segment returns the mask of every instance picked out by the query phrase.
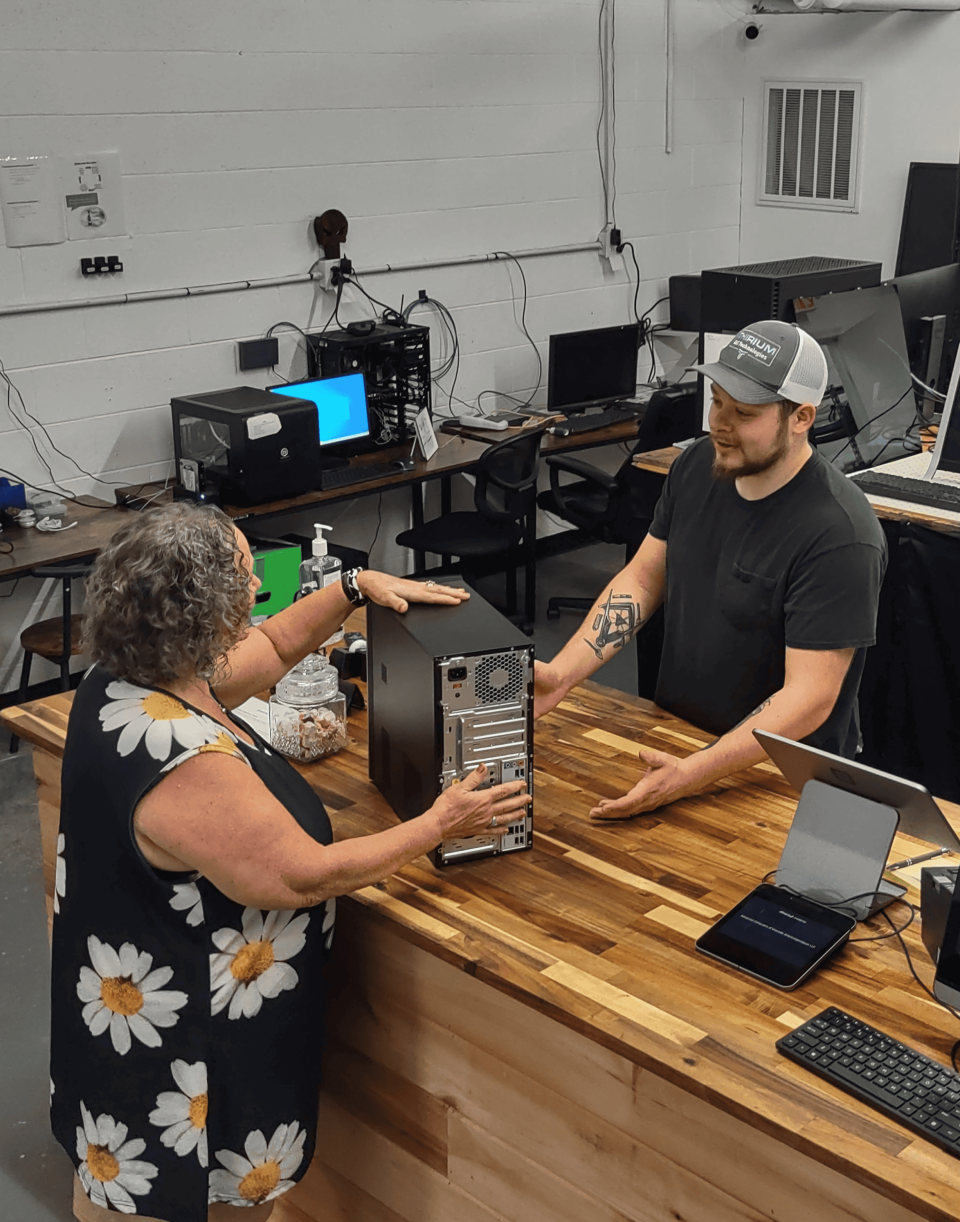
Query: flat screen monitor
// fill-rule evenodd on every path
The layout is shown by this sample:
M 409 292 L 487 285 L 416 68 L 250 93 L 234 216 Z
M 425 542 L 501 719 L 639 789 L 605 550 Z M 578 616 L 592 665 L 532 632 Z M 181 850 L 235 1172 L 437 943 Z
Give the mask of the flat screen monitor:
M 931 479 L 938 472 L 947 473 L 951 483 L 960 482 L 956 479 L 960 474 L 960 414 L 957 410 L 958 383 L 960 385 L 960 361 L 955 361 L 950 379 L 932 458 L 924 478 Z
M 889 282 L 897 292 L 903 322 L 907 353 L 912 373 L 925 384 L 942 393 L 946 391 L 952 370 L 960 337 L 960 264 L 952 263 L 945 266 L 932 268 L 897 277 Z M 918 404 L 928 419 L 934 414 L 935 402 L 918 391 Z
M 900 240 L 896 265 L 896 277 L 949 264 L 957 257 L 957 219 L 958 165 L 954 163 L 910 163 L 902 218 Z
M 639 323 L 551 335 L 549 343 L 548 386 L 547 406 L 552 409 L 575 412 L 620 400 L 634 398 L 637 385 L 637 367 L 640 333 Z
M 318 414 L 319 436 L 322 451 L 330 447 L 339 447 L 342 453 L 352 448 L 356 452 L 364 448 L 363 444 L 371 436 L 364 377 L 361 372 L 342 376 L 288 383 L 268 388 L 271 392 L 281 396 L 305 399 L 314 403 Z

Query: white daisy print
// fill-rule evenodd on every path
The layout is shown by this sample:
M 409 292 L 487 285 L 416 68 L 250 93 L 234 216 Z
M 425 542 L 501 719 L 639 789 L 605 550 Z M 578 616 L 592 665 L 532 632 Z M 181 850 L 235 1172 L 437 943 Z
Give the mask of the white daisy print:
M 115 1051 L 123 1056 L 130 1050 L 133 1034 L 142 1043 L 150 1047 L 161 1047 L 162 1040 L 156 1029 L 175 1026 L 179 1017 L 176 1012 L 188 1002 L 187 994 L 162 988 L 173 977 L 173 968 L 163 967 L 151 971 L 153 956 L 139 951 L 129 942 L 123 944 L 119 951 L 92 935 L 88 939 L 88 949 L 93 969 L 82 965 L 76 993 L 84 1005 L 82 1016 L 93 1036 L 101 1036 L 108 1028 Z
M 114 680 L 105 689 L 110 701 L 101 708 L 99 715 L 105 732 L 121 731 L 117 744 L 120 756 L 129 756 L 143 739 L 151 756 L 158 761 L 164 761 L 169 757 L 174 741 L 184 748 L 195 748 L 207 743 L 215 742 L 224 731 L 222 726 L 210 719 L 192 712 L 176 698 L 163 692 L 143 688 L 121 680 Z
M 173 888 L 174 894 L 169 903 L 174 910 L 187 911 L 186 923 L 191 926 L 196 926 L 203 923 L 204 917 L 202 899 L 197 882 L 191 882 L 182 884 L 176 884 Z
M 325 912 L 322 927 L 322 931 L 325 936 L 324 945 L 325 949 L 329 950 L 332 944 L 334 932 L 334 926 L 336 910 L 336 897 L 330 897 L 325 904 Z
M 105 1209 L 112 1207 L 121 1213 L 136 1214 L 137 1210 L 133 1197 L 147 1195 L 151 1189 L 150 1181 L 158 1175 L 158 1167 L 137 1157 L 145 1150 L 146 1142 L 139 1138 L 127 1141 L 127 1126 L 116 1122 L 112 1116 L 103 1113 L 95 1119 L 82 1101 L 80 1105 L 83 1124 L 76 1129 L 77 1139 L 78 1175 L 86 1193 L 95 1204 Z
M 299 1131 L 298 1121 L 278 1126 L 269 1143 L 260 1130 L 249 1133 L 244 1144 L 245 1157 L 228 1150 L 217 1151 L 216 1157 L 224 1169 L 216 1168 L 210 1174 L 209 1187 L 209 1203 L 224 1201 L 236 1206 L 252 1206 L 274 1199 L 293 1186 L 292 1176 L 302 1162 L 306 1131 Z
M 53 900 L 54 914 L 60 914 L 60 899 L 65 896 L 66 884 L 66 865 L 64 857 L 65 836 L 62 832 L 58 834 L 55 880 L 55 887 Z
M 161 1092 L 157 1097 L 157 1108 L 149 1114 L 150 1124 L 165 1128 L 159 1139 L 164 1146 L 173 1148 L 177 1155 L 183 1157 L 195 1149 L 201 1167 L 208 1167 L 208 1151 L 206 1123 L 208 1108 L 207 1068 L 201 1060 L 191 1065 L 181 1059 L 171 1062 L 171 1072 L 179 1091 Z
M 228 1019 L 256 1016 L 264 998 L 276 998 L 280 992 L 294 988 L 299 980 L 298 974 L 286 961 L 294 957 L 305 945 L 305 931 L 310 919 L 306 912 L 296 917 L 290 910 L 272 910 L 263 915 L 259 909 L 245 908 L 242 918 L 242 932 L 224 927 L 212 934 L 212 940 L 219 953 L 210 954 L 212 1014 L 216 1015 L 229 1003 Z

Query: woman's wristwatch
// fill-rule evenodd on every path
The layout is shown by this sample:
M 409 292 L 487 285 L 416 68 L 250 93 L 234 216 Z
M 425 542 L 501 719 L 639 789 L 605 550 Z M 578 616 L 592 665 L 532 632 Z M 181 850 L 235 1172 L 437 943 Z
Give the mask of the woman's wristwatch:
M 358 576 L 362 571 L 359 567 L 342 571 L 341 580 L 341 586 L 344 595 L 353 606 L 358 607 L 366 605 L 369 600 L 360 590 L 358 582 Z

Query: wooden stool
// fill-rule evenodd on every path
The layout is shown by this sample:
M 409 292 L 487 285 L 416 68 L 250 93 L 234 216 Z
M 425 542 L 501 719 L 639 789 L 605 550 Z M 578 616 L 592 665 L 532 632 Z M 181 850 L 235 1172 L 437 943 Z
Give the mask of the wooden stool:
M 71 614 L 71 584 L 73 579 L 84 577 L 90 562 L 46 566 L 31 571 L 31 576 L 43 579 L 50 578 L 59 579 L 63 585 L 62 616 L 39 621 L 27 627 L 20 635 L 20 644 L 24 651 L 18 698 L 21 703 L 26 699 L 33 656 L 38 655 L 60 666 L 61 691 L 68 691 L 70 683 L 70 658 L 81 653 L 80 643 L 82 616 Z M 12 754 L 18 752 L 19 738 L 12 733 L 9 750 Z

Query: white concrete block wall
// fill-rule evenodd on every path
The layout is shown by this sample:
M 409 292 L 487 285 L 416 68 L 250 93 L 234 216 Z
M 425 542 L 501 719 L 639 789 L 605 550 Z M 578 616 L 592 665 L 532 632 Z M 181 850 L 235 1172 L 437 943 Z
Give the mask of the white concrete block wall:
M 593 241 L 604 220 L 595 138 L 598 113 L 597 0 L 272 0 L 267 6 L 248 0 L 102 0 L 92 11 L 65 0 L 36 0 L 4 14 L 0 53 L 0 154 L 120 152 L 128 236 L 20 249 L 0 245 L 0 307 L 74 300 L 83 308 L 0 317 L 0 360 L 58 447 L 102 480 L 130 483 L 167 476 L 172 462 L 168 404 L 171 395 L 274 380 L 272 373 L 237 374 L 236 340 L 259 336 L 280 319 L 317 327 L 325 320 L 333 300 L 308 284 L 117 306 L 92 305 L 113 294 L 304 274 L 317 256 L 311 220 L 327 207 L 340 207 L 352 222 L 346 251 L 358 267 Z M 742 91 L 734 80 L 698 98 L 696 70 L 679 71 L 675 153 L 664 155 L 663 0 L 619 0 L 617 7 L 617 222 L 636 248 L 642 274 L 641 312 L 665 293 L 667 275 L 737 258 Z M 456 394 L 470 404 L 486 388 L 527 396 L 535 390 L 538 363 L 518 324 L 522 291 L 516 267 L 499 262 L 368 277 L 363 282 L 372 295 L 395 306 L 425 289 L 452 309 L 460 332 L 461 362 Z M 632 262 L 612 274 L 592 252 L 526 260 L 528 326 L 545 366 L 548 334 L 631 318 L 635 277 Z M 11 687 L 21 624 L 56 605 L 29 579 L 0 608 L 0 692 Z M 48 476 L 0 398 L 0 464 L 44 486 Z M 718 17 L 702 0 L 679 0 L 678 65 L 717 37 Z M 402 564 L 391 539 L 405 524 L 406 498 L 385 497 L 375 561 Z M 378 528 L 375 498 L 340 525 L 341 541 L 367 547 Z M 57 480 L 75 493 L 113 494 L 109 483 L 94 483 L 53 452 L 47 454 Z M 78 275 L 80 257 L 107 253 L 124 258 L 123 276 L 91 282 Z M 295 334 L 281 332 L 280 376 L 302 376 Z M 369 305 L 344 298 L 343 319 L 369 316 Z
M 767 16 L 758 41 L 748 45 L 731 37 L 722 53 L 731 74 L 737 73 L 743 83 L 744 99 L 742 257 L 745 262 L 795 255 L 814 254 L 882 261 L 885 277 L 894 274 L 904 196 L 910 161 L 957 162 L 960 151 L 960 93 L 957 89 L 955 66 L 960 49 L 960 12 L 908 12 Z M 862 80 L 860 212 L 855 215 L 757 204 L 756 199 L 762 136 L 762 88 L 764 80 Z

